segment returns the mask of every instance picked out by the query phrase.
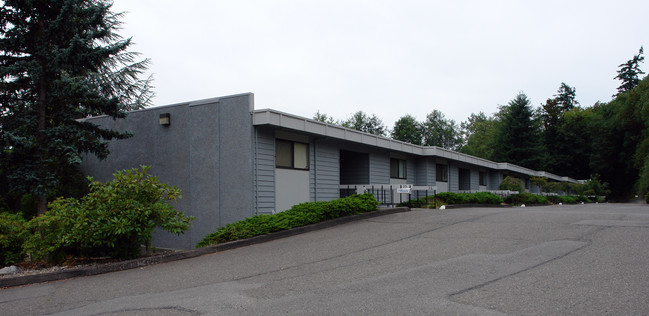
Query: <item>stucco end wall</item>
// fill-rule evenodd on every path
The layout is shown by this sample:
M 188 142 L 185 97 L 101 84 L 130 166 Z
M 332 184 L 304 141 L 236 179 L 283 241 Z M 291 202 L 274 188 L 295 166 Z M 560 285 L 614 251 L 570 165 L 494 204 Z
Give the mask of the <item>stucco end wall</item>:
M 218 227 L 253 215 L 254 211 L 253 203 L 252 122 L 253 94 L 237 95 L 166 106 L 149 108 L 131 112 L 126 118 L 115 120 L 109 117 L 89 118 L 88 121 L 106 128 L 133 133 L 133 137 L 123 140 L 114 140 L 109 143 L 110 156 L 102 162 L 92 156 L 85 157 L 82 166 L 83 171 L 101 181 L 112 180 L 112 174 L 119 170 L 134 168 L 144 165 L 152 166 L 150 173 L 159 177 L 160 181 L 181 188 L 183 198 L 174 204 L 176 209 L 196 218 L 188 232 L 179 236 L 156 230 L 153 242 L 155 246 L 185 249 L 190 249 L 207 234 L 215 231 Z M 169 126 L 159 125 L 159 115 L 168 113 L 171 117 Z

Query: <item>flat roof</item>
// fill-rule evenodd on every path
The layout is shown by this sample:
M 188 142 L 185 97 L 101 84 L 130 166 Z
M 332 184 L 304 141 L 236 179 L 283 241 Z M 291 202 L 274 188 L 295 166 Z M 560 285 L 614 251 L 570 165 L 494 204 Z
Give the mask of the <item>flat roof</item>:
M 419 156 L 444 158 L 490 169 L 509 171 L 537 177 L 545 177 L 553 180 L 576 183 L 576 180 L 568 177 L 563 177 L 543 171 L 537 171 L 508 163 L 499 163 L 435 146 L 424 146 L 416 145 L 339 126 L 318 121 L 271 109 L 253 110 L 253 126 L 269 125 L 320 136 L 333 138 L 395 151 Z

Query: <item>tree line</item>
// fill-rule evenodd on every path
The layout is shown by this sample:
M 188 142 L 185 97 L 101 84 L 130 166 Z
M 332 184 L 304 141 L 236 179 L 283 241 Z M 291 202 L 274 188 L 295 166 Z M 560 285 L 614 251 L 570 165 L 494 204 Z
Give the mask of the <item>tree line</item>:
M 626 199 L 635 194 L 645 195 L 649 190 L 649 77 L 641 78 L 644 72 L 639 68 L 644 59 L 642 46 L 633 58 L 618 66 L 616 79 L 622 82 L 609 103 L 598 102 L 588 107 L 581 106 L 576 98 L 576 89 L 562 82 L 554 95 L 541 105 L 534 107 L 528 97 L 522 92 L 517 95 L 506 105 L 500 106 L 497 112 L 490 115 L 481 112 L 471 114 L 466 120 L 458 124 L 436 109 L 430 112 L 423 121 L 417 121 L 412 115 L 406 114 L 395 121 L 392 130 L 388 130 L 378 117 L 358 111 L 346 120 L 338 120 L 317 111 L 313 119 L 418 145 L 437 146 L 498 162 L 508 162 L 532 169 L 545 171 L 577 179 L 599 178 L 607 184 L 613 199 Z

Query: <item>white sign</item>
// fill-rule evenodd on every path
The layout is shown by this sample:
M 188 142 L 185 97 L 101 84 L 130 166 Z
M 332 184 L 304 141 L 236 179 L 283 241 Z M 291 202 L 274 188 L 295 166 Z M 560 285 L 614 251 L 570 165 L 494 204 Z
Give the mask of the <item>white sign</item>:
M 411 188 L 398 188 L 397 191 L 397 193 L 404 194 L 410 194 L 411 192 Z

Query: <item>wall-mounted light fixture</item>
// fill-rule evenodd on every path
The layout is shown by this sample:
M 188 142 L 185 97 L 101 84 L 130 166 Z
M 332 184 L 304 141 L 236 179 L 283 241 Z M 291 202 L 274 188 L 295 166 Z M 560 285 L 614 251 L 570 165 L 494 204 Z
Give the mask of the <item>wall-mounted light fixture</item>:
M 170 124 L 170 113 L 162 113 L 164 114 L 160 114 L 159 119 L 159 124 L 163 126 L 169 126 Z

